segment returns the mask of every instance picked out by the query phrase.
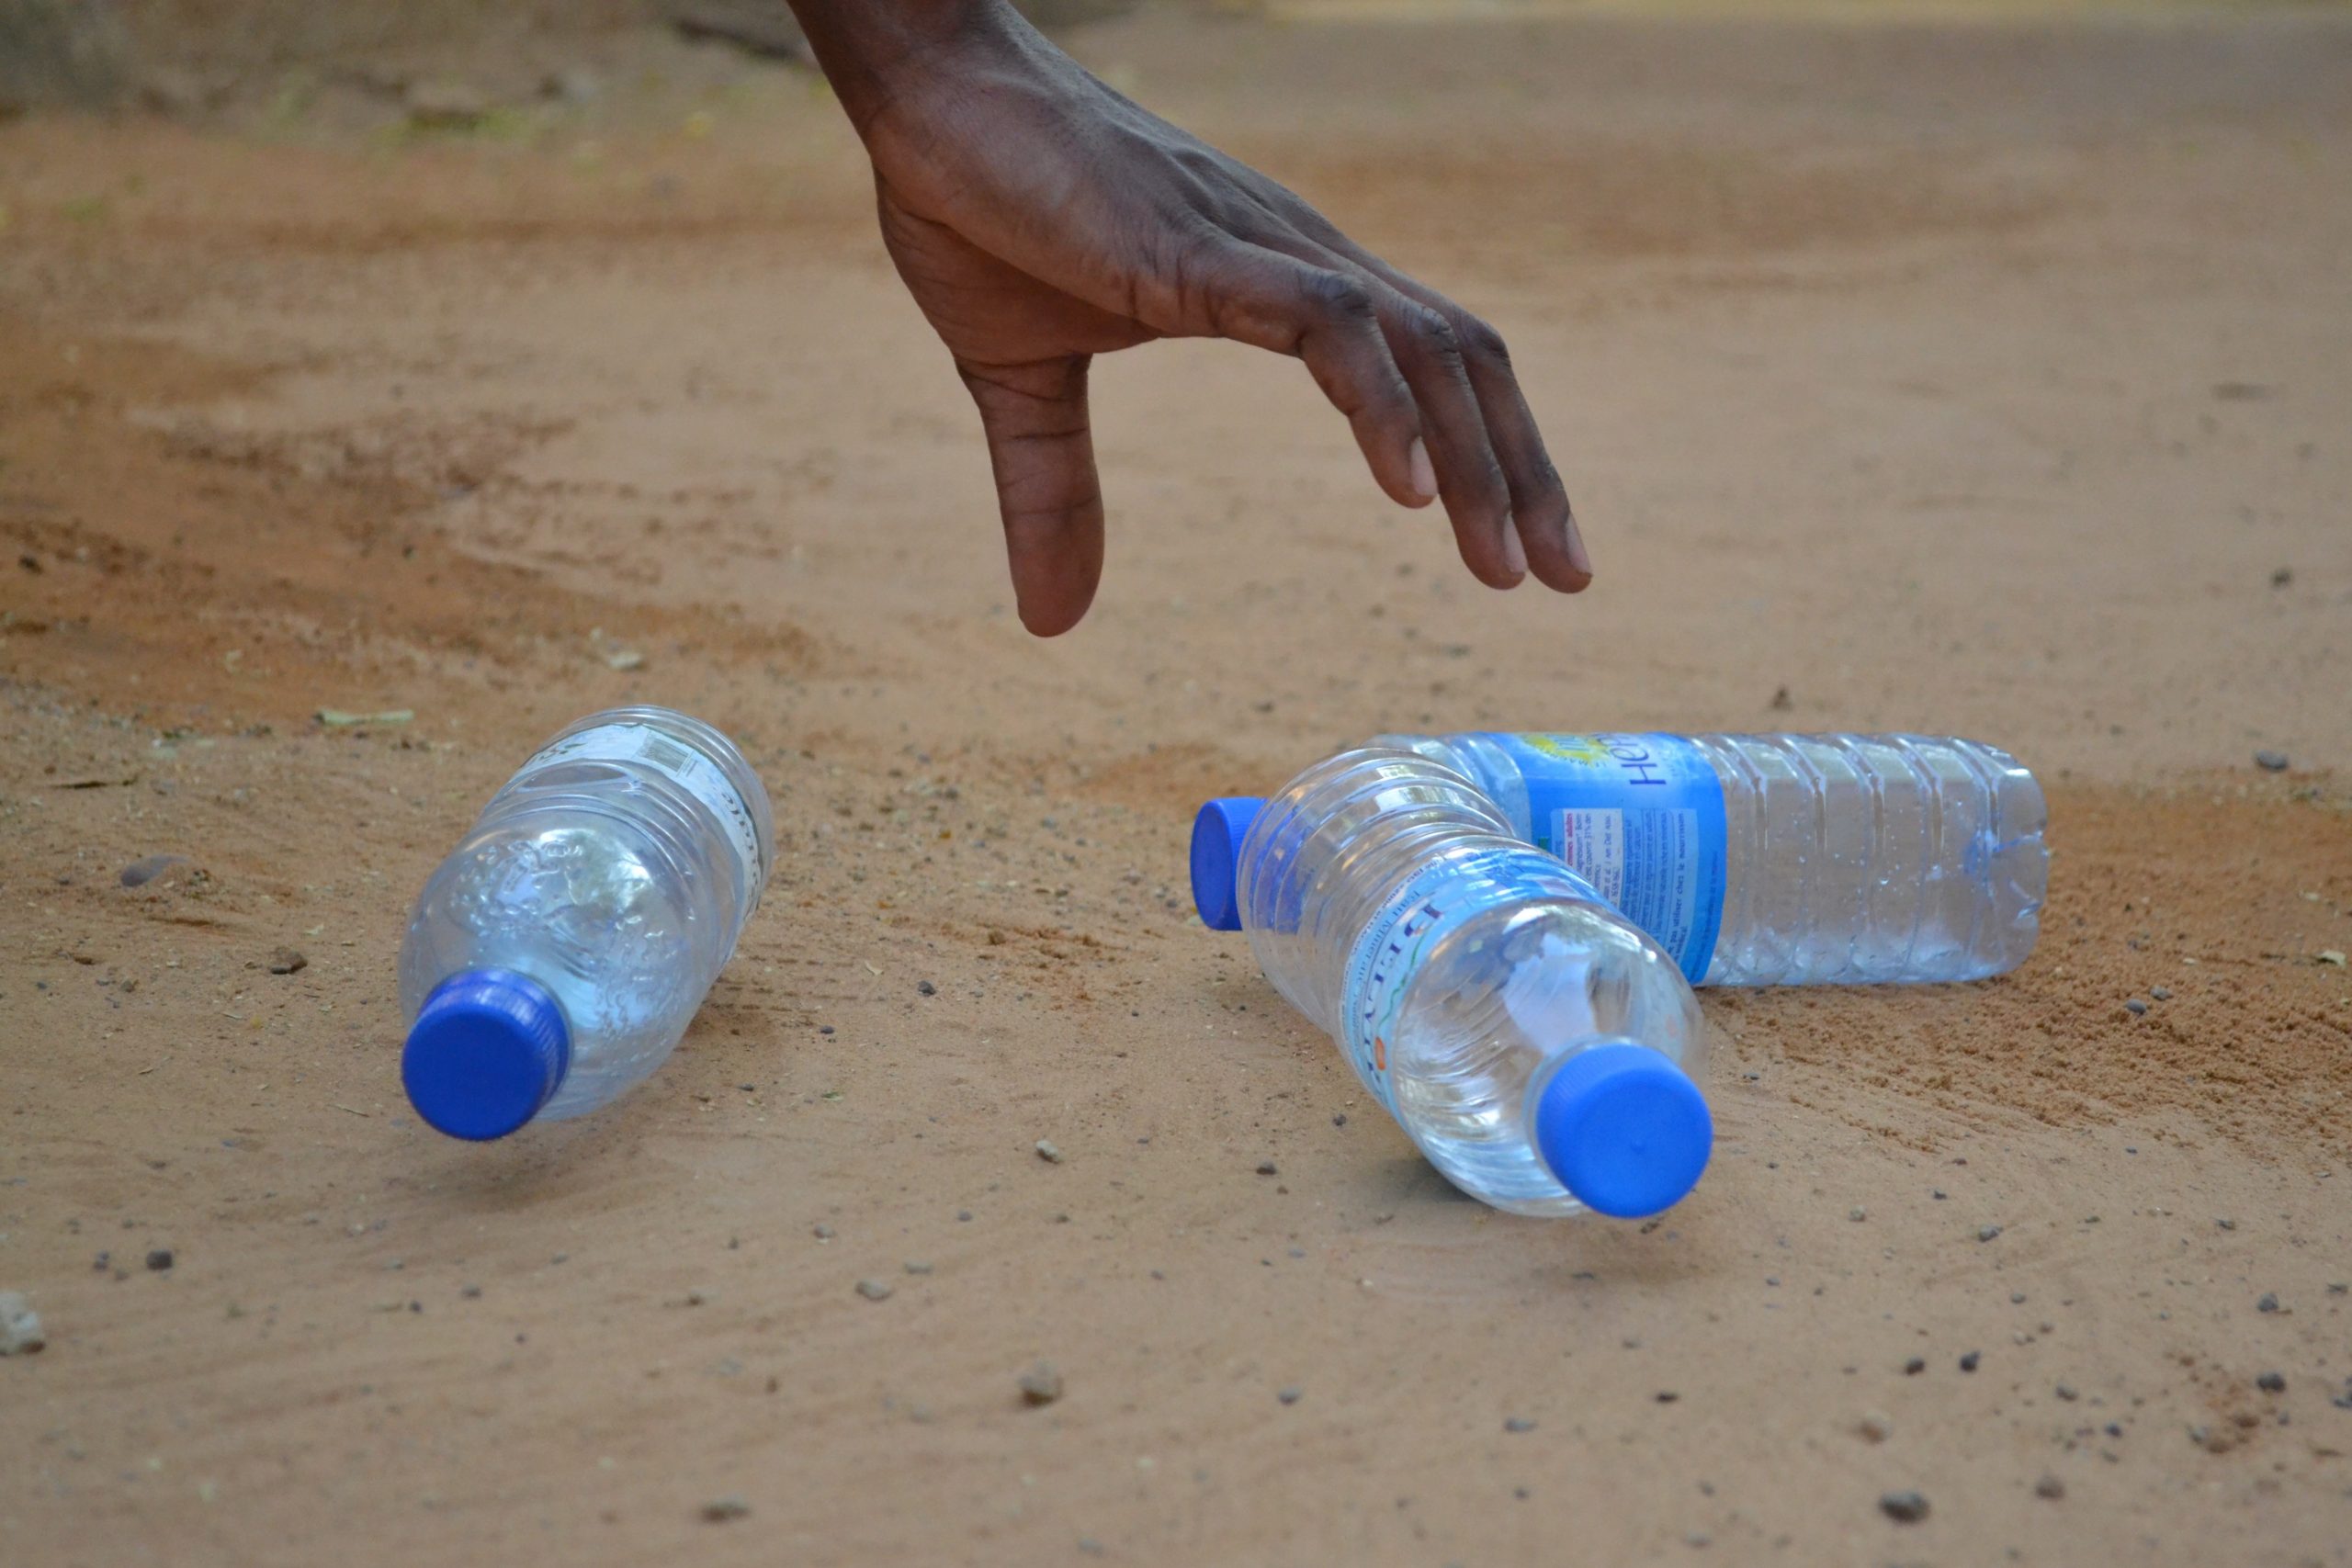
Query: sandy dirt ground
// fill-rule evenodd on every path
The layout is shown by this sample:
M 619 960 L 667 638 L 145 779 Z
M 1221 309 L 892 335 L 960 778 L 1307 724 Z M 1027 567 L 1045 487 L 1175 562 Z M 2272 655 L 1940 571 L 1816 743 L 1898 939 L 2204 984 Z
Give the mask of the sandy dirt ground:
M 1383 1563 L 2352 1563 L 2352 22 L 2320 13 L 2066 22 L 1115 23 L 1075 41 L 1109 77 L 1280 175 L 1505 329 L 1577 495 L 1600 576 L 1581 600 L 1478 588 L 1432 516 L 1388 510 L 1298 367 L 1216 344 L 1154 346 L 1097 370 L 1112 562 L 1091 619 L 1047 645 L 1012 617 L 975 421 L 873 237 L 856 150 L 811 78 L 775 71 L 681 102 L 658 86 L 464 138 L 22 119 L 0 143 L 0 1286 L 31 1297 L 47 1348 L 0 1361 L 0 1558 L 12 1565 L 479 1562 Z M 2055 862 L 2043 943 L 2018 975 L 1957 989 L 1713 995 L 1715 1161 L 1694 1198 L 1646 1225 L 1516 1221 L 1453 1194 L 1183 892 L 1189 813 L 1203 794 L 1269 786 L 1339 744 L 1397 728 L 1917 728 L 2005 742 L 2049 781 Z M 734 964 L 665 1070 L 611 1112 L 475 1148 L 430 1134 L 401 1098 L 392 959 L 413 891 L 516 761 L 572 716 L 639 699 L 684 705 L 738 736 L 775 796 L 781 868 Z M 322 728 L 320 709 L 413 709 L 407 725 Z M 1044 1358 L 1065 1393 L 1032 1407 L 1015 1380 Z

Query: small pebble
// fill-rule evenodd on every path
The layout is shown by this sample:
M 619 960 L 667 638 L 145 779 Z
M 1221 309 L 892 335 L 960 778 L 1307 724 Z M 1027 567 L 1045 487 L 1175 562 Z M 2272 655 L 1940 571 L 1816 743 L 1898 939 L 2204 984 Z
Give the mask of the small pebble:
M 2163 987 L 2155 987 L 2151 989 L 2150 995 L 2154 1001 L 2163 1002 L 2172 999 L 2173 993 L 2167 988 Z
M 1283 1388 L 1277 1392 L 1277 1397 L 1280 1403 L 1285 1405 L 1295 1404 L 1303 1396 L 1303 1389 L 1295 1385 Z
M 1976 1238 L 1982 1243 L 1988 1243 L 2001 1235 L 2003 1227 L 1996 1224 L 1988 1224 L 1979 1228 Z
M 915 1260 L 908 1260 L 901 1265 L 908 1275 L 927 1276 L 933 1272 L 933 1265 L 928 1261 Z
M 1513 1416 L 1506 1418 L 1503 1424 L 1504 1430 L 1508 1433 L 1516 1434 L 1522 1434 L 1533 1431 L 1537 1427 L 1537 1422 L 1530 1418 Z
M 1905 1361 L 1903 1371 L 1907 1375 L 1917 1375 L 1925 1371 L 1926 1362 L 1923 1358 L 1914 1357 Z
M 1348 1122 L 1348 1118 L 1345 1112 L 1335 1112 L 1330 1120 L 1335 1127 L 1344 1127 Z
M 1257 1175 L 1270 1177 L 1278 1174 L 1278 1168 L 1273 1161 L 1268 1160 L 1260 1162 L 1255 1169 Z
M 812 1233 L 816 1239 L 822 1241 L 832 1239 L 836 1233 L 829 1224 L 818 1223 L 812 1228 Z
M 2290 759 L 2284 752 L 2266 749 L 2256 751 L 2253 759 L 2256 766 L 2264 771 L 2275 773 L 2286 771 L 2290 765 Z
M 119 878 L 120 886 L 129 888 L 141 886 L 175 864 L 186 863 L 186 856 L 159 854 L 146 857 L 129 865 L 120 872 Z
M 175 1265 L 175 1253 L 169 1248 L 151 1249 L 146 1255 L 145 1265 L 149 1270 L 160 1272 L 170 1270 Z
M 2050 1500 L 2056 1500 L 2064 1497 L 2065 1490 L 2063 1481 L 2054 1474 L 2046 1472 L 2036 1482 L 2035 1492 L 2037 1496 Z
M 738 1495 L 729 1495 L 712 1500 L 704 1504 L 700 1511 L 701 1517 L 707 1522 L 722 1523 L 747 1517 L 751 1510 L 748 1501 Z
M 1655 1395 L 1655 1402 L 1663 1404 L 1677 1403 L 1679 1397 L 1679 1392 L 1673 1391 L 1659 1391 Z
M 893 1292 L 893 1287 L 886 1281 L 871 1278 L 858 1280 L 855 1286 L 856 1292 L 868 1301 L 878 1302 L 888 1299 Z
M 919 994 L 928 997 L 936 995 L 937 988 L 934 983 L 927 978 L 918 982 L 917 987 Z
M 2278 1299 L 2274 1292 L 2266 1292 L 2257 1300 L 2256 1308 L 2258 1312 L 2266 1314 L 2278 1313 L 2280 1309 Z M 151 1268 L 153 1264 L 151 1256 Z
M 307 957 L 297 950 L 286 946 L 276 949 L 266 965 L 268 973 L 277 976 L 296 974 L 308 966 Z
M 2233 1231 L 2236 1228 L 2234 1219 L 2225 1218 L 2217 1218 L 2216 1223 L 2217 1227 L 2225 1231 Z
M 45 1333 L 40 1318 L 23 1293 L 11 1291 L 0 1292 L 0 1357 L 36 1353 L 46 1345 Z
M 2143 1016 L 2148 1011 L 2148 1003 L 2137 998 L 2126 999 L 2124 1004 L 2125 1010 L 2133 1016 Z
M 1041 1359 L 1018 1378 L 1017 1383 L 1026 1404 L 1035 1406 L 1047 1405 L 1058 1400 L 1064 1393 L 1063 1379 L 1052 1363 Z
M 1923 1495 L 1916 1491 L 1902 1491 L 1883 1493 L 1879 1500 L 1880 1509 L 1891 1518 L 1901 1523 L 1916 1523 L 1925 1519 L 1930 1512 L 1929 1504 Z
M 1849 1222 L 1860 1223 L 1865 1221 L 1867 1217 L 1866 1210 L 1858 1206 L 1849 1209 Z
M 2260 1374 L 2256 1381 L 2257 1387 L 2266 1393 L 2279 1393 L 2284 1391 L 2286 1383 L 2282 1373 L 2273 1371 Z
M 1880 1411 L 1870 1411 L 1863 1415 L 1857 1426 L 1860 1435 L 1872 1443 L 1883 1443 L 1891 1436 L 1892 1428 L 1891 1417 Z
M 968 1223 L 972 1221 L 973 1217 L 972 1212 L 967 1210 L 959 1210 L 956 1217 L 959 1223 Z
M 2023 1304 L 2029 1299 L 2024 1292 L 2013 1292 L 2009 1298 L 2011 1304 Z
M 1712 1537 L 1703 1531 L 1694 1531 L 1685 1534 L 1684 1540 L 1686 1545 L 1694 1549 L 1705 1549 L 1712 1544 Z
M 1959 1359 L 1959 1369 L 1964 1372 L 1973 1372 L 1977 1370 L 1981 1357 L 1981 1352 L 1973 1350 L 1962 1355 Z
M 2074 1402 L 2079 1398 L 2078 1391 L 2069 1384 L 2063 1382 L 2056 1384 L 2053 1392 L 2058 1399 L 2066 1402 Z
M 1036 1156 L 1046 1163 L 1057 1164 L 1063 1163 L 1064 1156 L 1062 1152 L 1051 1140 L 1040 1139 L 1034 1145 Z

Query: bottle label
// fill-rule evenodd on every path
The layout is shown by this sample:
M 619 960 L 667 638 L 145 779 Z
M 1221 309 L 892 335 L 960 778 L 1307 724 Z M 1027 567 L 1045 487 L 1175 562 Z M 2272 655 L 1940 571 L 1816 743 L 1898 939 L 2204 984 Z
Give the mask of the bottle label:
M 1663 947 L 1694 985 L 1707 973 L 1720 931 L 1726 876 L 1726 815 L 1721 782 L 1702 750 L 1686 738 L 1661 734 L 1490 735 L 1509 752 L 1525 777 L 1533 840 L 1591 883 L 1611 904 Z
M 520 772 L 528 772 L 553 761 L 634 762 L 659 772 L 706 806 L 723 827 L 740 863 L 751 903 L 755 904 L 763 887 L 766 869 L 752 812 L 720 764 L 690 744 L 651 726 L 636 722 L 618 722 L 592 728 L 560 739 L 526 761 Z
M 1393 1116 L 1396 1112 L 1388 1059 L 1407 991 L 1430 951 L 1474 914 L 1518 900 L 1559 897 L 1584 880 L 1547 864 L 1541 879 L 1523 879 L 1506 863 L 1465 864 L 1458 860 L 1439 860 L 1424 866 L 1389 898 L 1352 946 L 1344 973 L 1341 998 L 1341 1044 L 1361 1079 Z M 1600 902 L 1597 890 L 1582 886 L 1574 889 Z

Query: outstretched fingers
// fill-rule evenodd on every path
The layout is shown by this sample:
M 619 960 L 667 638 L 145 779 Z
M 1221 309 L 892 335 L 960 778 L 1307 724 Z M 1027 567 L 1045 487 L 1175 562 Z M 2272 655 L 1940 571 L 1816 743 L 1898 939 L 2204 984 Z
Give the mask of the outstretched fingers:
M 1462 558 L 1476 576 L 1490 586 L 1509 589 L 1522 580 L 1529 565 L 1512 518 L 1512 495 L 1471 380 L 1461 339 L 1448 320 L 1373 280 L 1369 282 L 1385 333 L 1422 410 L 1437 478 Z
M 1508 487 L 1511 515 L 1535 576 L 1548 586 L 1566 592 L 1580 591 L 1592 580 L 1591 563 L 1563 483 L 1521 389 L 1505 341 L 1492 326 L 1362 247 L 1295 197 L 1288 197 L 1290 218 L 1313 247 L 1358 270 L 1376 287 L 1445 321 L 1478 404 L 1487 438 Z
M 1446 325 L 1448 341 L 1477 407 L 1481 431 L 1505 493 L 1510 519 L 1526 560 L 1539 581 L 1555 589 L 1574 592 L 1589 584 L 1592 570 L 1563 484 L 1517 379 L 1504 339 L 1488 324 L 1416 285 L 1412 292 L 1389 286 L 1414 310 Z
M 1216 246 L 1189 285 L 1204 305 L 1201 330 L 1302 358 L 1333 405 L 1348 417 L 1375 479 L 1393 499 L 1411 506 L 1442 497 L 1464 561 L 1481 580 L 1498 588 L 1513 586 L 1528 566 L 1510 525 L 1512 493 L 1489 436 L 1461 344 L 1449 320 L 1334 255 L 1315 261 L 1238 240 Z
M 1302 359 L 1330 403 L 1346 417 L 1376 483 L 1400 505 L 1427 506 L 1442 488 L 1425 438 L 1422 412 L 1382 329 L 1369 289 L 1347 275 L 1234 239 L 1216 245 L 1193 265 L 1184 284 L 1186 327 L 1196 334 L 1220 336 Z

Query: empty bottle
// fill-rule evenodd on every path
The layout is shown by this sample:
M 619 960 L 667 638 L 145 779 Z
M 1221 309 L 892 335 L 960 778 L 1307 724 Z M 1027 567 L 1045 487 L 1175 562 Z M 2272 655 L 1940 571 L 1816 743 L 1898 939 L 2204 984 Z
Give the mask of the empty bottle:
M 1464 1190 L 1501 1209 L 1546 1216 L 1588 1209 L 1623 1218 L 1657 1213 L 1680 1199 L 1697 1180 L 1711 1150 L 1712 1121 L 1697 1085 L 1707 1037 L 1694 997 L 1669 958 L 1558 859 L 1520 841 L 1498 809 L 1454 769 L 1403 750 L 1368 747 L 1311 767 L 1272 799 L 1211 801 L 1196 819 L 1192 847 L 1193 890 L 1203 919 L 1216 930 L 1243 930 L 1274 988 L 1338 1042 L 1363 1082 L 1440 1171 Z
M 2005 752 L 1970 740 L 1900 735 L 1461 735 L 1382 739 L 1450 764 L 1478 783 L 1524 840 L 1559 854 L 1667 949 L 1694 983 L 1715 986 L 1955 981 L 1983 978 L 2012 969 L 2031 953 L 2047 887 L 2046 804 L 2033 775 Z
M 400 963 L 401 1002 L 411 1025 L 401 1064 L 407 1095 L 425 1122 L 458 1138 L 497 1139 L 535 1120 L 573 1117 L 606 1105 L 650 1074 L 678 1043 L 759 900 L 773 855 L 772 808 L 756 773 L 726 737 L 705 723 L 662 708 L 628 706 L 576 722 L 529 760 L 492 799 L 463 841 L 426 883 L 409 924 Z

